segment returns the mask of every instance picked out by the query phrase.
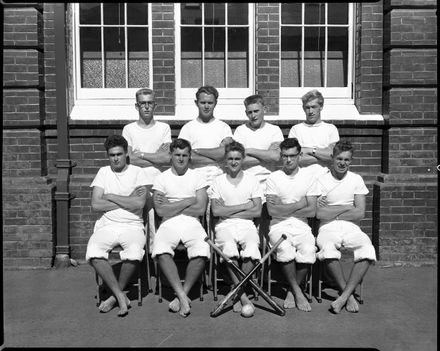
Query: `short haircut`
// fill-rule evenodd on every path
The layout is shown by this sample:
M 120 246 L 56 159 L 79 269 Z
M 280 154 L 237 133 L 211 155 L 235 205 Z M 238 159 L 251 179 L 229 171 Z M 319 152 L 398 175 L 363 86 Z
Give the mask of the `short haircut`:
M 333 149 L 332 155 L 334 157 L 338 155 L 343 152 L 347 151 L 351 152 L 352 156 L 354 153 L 354 148 L 350 142 L 345 140 L 339 140 L 335 145 Z
M 217 101 L 219 94 L 216 88 L 212 86 L 208 85 L 207 85 L 199 88 L 196 93 L 196 99 L 198 102 L 201 93 L 204 93 L 210 95 L 214 95 L 216 101 Z
M 244 103 L 245 107 L 246 107 L 251 104 L 255 104 L 260 103 L 263 107 L 265 104 L 263 96 L 256 94 L 257 95 L 252 95 L 245 98 Z
M 225 145 L 225 158 L 227 154 L 232 151 L 236 151 L 240 152 L 243 158 L 245 157 L 245 150 L 244 146 L 240 143 L 234 140 L 232 142 Z
M 127 152 L 128 150 L 128 143 L 126 139 L 121 135 L 112 135 L 108 137 L 107 138 L 104 143 L 104 146 L 107 152 L 108 153 L 111 148 L 119 146 L 123 147 L 124 151 Z
M 182 150 L 186 148 L 188 148 L 188 149 L 191 154 L 191 146 L 190 142 L 185 139 L 181 138 L 175 138 L 171 143 L 169 149 L 171 154 L 176 149 L 180 149 Z
M 316 99 L 318 99 L 318 104 L 322 107 L 324 103 L 324 99 L 323 95 L 317 90 L 315 89 L 308 92 L 304 95 L 302 96 L 301 101 L 302 99 L 302 104 L 304 105 L 310 101 Z
M 141 95 L 152 95 L 154 99 L 155 98 L 155 94 L 153 90 L 149 88 L 142 88 L 138 90 L 137 89 L 136 96 L 136 100 L 138 100 L 138 97 Z
M 287 138 L 281 142 L 279 147 L 281 151 L 293 148 L 297 148 L 298 152 L 302 151 L 301 150 L 301 146 L 297 138 Z

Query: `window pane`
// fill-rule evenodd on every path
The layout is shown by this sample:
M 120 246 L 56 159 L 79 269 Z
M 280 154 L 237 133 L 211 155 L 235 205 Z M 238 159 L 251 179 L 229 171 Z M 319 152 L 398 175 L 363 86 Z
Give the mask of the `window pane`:
M 204 12 L 205 16 L 205 24 L 211 25 L 215 24 L 216 25 L 224 25 L 225 23 L 225 4 L 223 3 L 205 3 L 204 8 L 205 8 Z
M 182 88 L 188 88 L 199 87 L 202 83 L 202 33 L 202 28 L 181 28 L 181 48 L 182 84 Z
M 104 12 L 104 24 L 115 24 L 119 25 L 124 24 L 124 4 L 120 3 L 105 3 L 103 4 Z
M 204 70 L 205 74 L 205 84 L 209 84 L 220 88 L 225 87 L 225 29 L 223 28 L 209 27 L 205 29 L 205 66 Z
M 329 3 L 328 6 L 328 23 L 331 24 L 348 24 L 348 3 Z
M 127 24 L 143 25 L 147 25 L 148 23 L 148 4 L 146 3 L 128 3 L 127 6 Z
M 332 87 L 342 87 L 347 86 L 347 80 L 348 64 L 347 60 L 348 56 L 348 28 L 328 28 L 328 59 L 327 68 L 328 72 L 327 81 L 327 86 Z
M 105 88 L 126 88 L 125 75 L 125 47 L 124 28 L 118 27 L 120 28 L 104 28 L 104 47 L 105 69 Z
M 181 23 L 184 24 L 201 24 L 202 22 L 202 4 L 200 3 L 182 3 L 181 6 Z
M 241 88 L 248 88 L 248 28 L 229 28 L 228 31 L 228 87 Z
M 247 25 L 248 23 L 248 4 L 246 3 L 229 3 L 228 6 L 228 24 L 231 25 Z
M 80 51 L 81 73 L 81 88 L 102 88 L 102 71 L 101 48 L 101 32 L 100 28 L 80 28 Z
M 293 27 L 285 27 L 281 29 L 281 86 L 292 87 L 300 87 L 301 85 L 301 47 L 301 28 Z
M 305 24 L 324 24 L 325 22 L 325 3 L 306 3 L 305 6 Z
M 312 28 L 305 28 L 305 36 L 304 67 L 304 86 L 324 87 L 324 80 L 325 38 L 325 28 L 310 27 Z
M 281 4 L 281 23 L 284 24 L 301 24 L 302 18 L 302 7 L 301 3 L 285 3 Z
M 79 9 L 80 17 L 79 15 L 80 24 L 100 24 L 101 22 L 100 11 L 101 7 L 99 3 L 80 3 L 79 5 Z
M 148 28 L 128 28 L 128 58 L 129 86 L 130 88 L 139 87 L 144 87 L 149 86 L 149 71 L 148 50 Z

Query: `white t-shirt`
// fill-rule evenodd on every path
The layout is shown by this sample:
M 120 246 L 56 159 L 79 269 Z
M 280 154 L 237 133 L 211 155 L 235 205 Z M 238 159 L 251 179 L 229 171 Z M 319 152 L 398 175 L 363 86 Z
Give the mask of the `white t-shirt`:
M 227 137 L 232 137 L 232 132 L 230 126 L 224 122 L 220 120 L 213 118 L 207 123 L 201 122 L 196 119 L 190 121 L 185 124 L 181 129 L 179 134 L 179 138 L 183 138 L 190 142 L 192 148 L 212 148 L 219 147 L 223 139 Z
M 253 130 L 245 124 L 238 126 L 235 131 L 233 136 L 234 140 L 243 144 L 245 148 L 254 148 L 262 150 L 268 150 L 271 145 L 276 142 L 282 142 L 284 139 L 281 129 L 277 126 L 264 121 L 263 127 Z M 254 166 L 247 169 L 246 170 L 256 176 L 261 181 L 265 180 L 270 173 L 274 170 L 274 166 L 263 163 L 263 164 Z
M 327 196 L 328 206 L 337 205 L 354 205 L 354 194 L 360 194 L 365 195 L 369 192 L 361 176 L 355 173 L 348 171 L 342 180 L 335 179 L 331 173 L 332 172 L 327 172 L 322 176 L 317 178 L 316 182 L 320 195 Z
M 339 134 L 337 128 L 332 124 L 321 121 L 312 125 L 304 122 L 295 125 L 290 129 L 288 137 L 291 138 L 297 138 L 301 147 L 309 147 L 326 148 L 331 144 L 339 141 Z
M 124 126 L 122 131 L 122 135 L 127 141 L 129 146 L 131 146 L 133 150 L 138 150 L 142 152 L 151 153 L 158 151 L 161 145 L 165 143 L 171 143 L 171 133 L 170 126 L 163 122 L 155 121 L 154 125 L 149 128 L 143 128 L 138 125 L 138 122 L 133 122 L 128 124 Z
M 110 193 L 123 196 L 127 196 L 131 194 L 135 188 L 139 186 L 148 185 L 153 183 L 153 179 L 148 177 L 142 170 L 140 167 L 129 164 L 124 172 L 113 172 L 110 166 L 101 167 L 95 177 L 90 186 L 91 187 L 97 186 L 104 189 L 104 194 L 108 194 Z M 120 208 L 104 212 L 103 216 L 110 220 L 121 223 L 143 223 L 142 214 L 142 209 L 138 209 L 135 213 Z
M 254 198 L 259 198 L 263 199 L 264 195 L 260 183 L 256 177 L 246 171 L 243 171 L 243 176 L 238 184 L 232 184 L 228 179 L 226 174 L 219 175 L 214 179 L 210 189 L 210 199 L 222 199 L 227 207 L 228 206 L 243 204 Z
M 298 172 L 294 175 L 288 175 L 282 170 L 278 170 L 272 173 L 268 178 L 266 182 L 266 195 L 274 195 L 278 196 L 283 204 L 293 203 L 298 201 L 305 196 L 318 196 L 321 194 L 318 189 L 313 177 L 310 177 L 310 172 L 303 168 L 299 168 Z M 288 218 L 280 216 L 273 215 L 271 224 L 274 224 Z M 301 219 L 305 222 L 306 218 Z
M 184 174 L 180 176 L 172 172 L 171 168 L 156 176 L 152 189 L 162 192 L 170 202 L 176 202 L 186 198 L 195 197 L 197 191 L 208 186 L 206 179 L 200 175 L 196 170 L 188 169 Z

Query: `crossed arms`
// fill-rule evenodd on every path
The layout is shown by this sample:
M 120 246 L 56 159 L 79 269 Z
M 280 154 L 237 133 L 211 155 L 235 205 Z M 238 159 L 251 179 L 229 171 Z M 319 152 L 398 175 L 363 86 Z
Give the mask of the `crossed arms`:
M 140 209 L 144 207 L 147 198 L 150 194 L 151 185 L 145 185 L 136 187 L 131 194 L 127 196 L 112 194 L 113 193 L 104 194 L 104 189 L 100 187 L 96 186 L 93 187 L 92 198 L 92 206 L 93 210 L 105 212 L 121 208 L 126 210 L 130 212 L 135 212 Z
M 244 164 L 246 167 L 250 167 L 254 166 L 259 165 L 263 162 L 266 163 L 277 163 L 280 159 L 280 151 L 279 146 L 280 142 L 274 142 L 268 147 L 270 148 L 266 150 L 253 148 L 245 148 L 246 156 L 244 160 Z
M 316 212 L 317 196 L 308 196 L 302 197 L 299 201 L 291 203 L 287 203 L 283 204 L 280 197 L 276 195 L 270 194 L 266 196 L 268 213 L 272 216 L 281 217 L 291 217 L 291 216 L 300 218 L 309 217 L 314 217 Z
M 262 203 L 261 198 L 253 198 L 246 202 L 246 203 L 234 205 L 225 205 L 223 199 L 219 198 L 220 199 L 212 199 L 211 205 L 212 211 L 214 216 L 221 217 L 233 218 L 252 219 L 258 217 L 260 217 L 261 213 Z
M 154 207 L 157 214 L 164 218 L 169 218 L 174 217 L 180 214 L 183 214 L 194 217 L 198 217 L 204 215 L 206 209 L 208 198 L 206 191 L 207 188 L 197 189 L 195 197 L 191 197 L 187 198 L 174 202 L 170 202 L 163 192 L 156 190 L 154 191 L 153 196 Z
M 335 143 L 331 143 L 328 147 L 322 148 L 315 148 L 315 152 L 313 155 L 313 148 L 309 147 L 302 147 L 301 150 L 302 154 L 299 163 L 300 167 L 304 167 L 321 162 L 325 163 L 329 163 L 331 161 L 331 157 Z
M 361 194 L 354 194 L 354 205 L 337 205 L 329 206 L 327 200 L 325 196 L 319 196 L 317 204 L 317 211 L 316 215 L 318 219 L 326 220 L 328 221 L 336 219 L 337 217 L 342 220 L 357 222 L 364 218 L 365 214 L 365 203 L 366 205 L 365 195 Z
M 135 150 L 130 146 L 128 146 L 128 152 L 130 159 L 131 163 L 137 166 L 142 167 L 155 166 L 169 164 L 170 161 L 169 150 L 170 143 L 163 143 L 157 151 L 152 153 L 143 152 L 140 150 Z
M 225 137 L 222 141 L 218 147 L 210 148 L 198 148 L 192 150 L 191 159 L 192 164 L 199 165 L 207 165 L 217 163 L 222 160 L 223 160 L 225 151 L 224 146 L 232 141 L 233 141 L 232 137 Z

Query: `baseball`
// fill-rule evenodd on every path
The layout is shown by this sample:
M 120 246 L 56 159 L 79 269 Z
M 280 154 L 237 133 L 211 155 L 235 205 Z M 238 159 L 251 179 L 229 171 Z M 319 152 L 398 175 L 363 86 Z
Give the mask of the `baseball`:
M 248 318 L 253 316 L 254 314 L 254 307 L 249 304 L 245 304 L 247 305 L 242 306 L 241 315 L 244 317 Z

